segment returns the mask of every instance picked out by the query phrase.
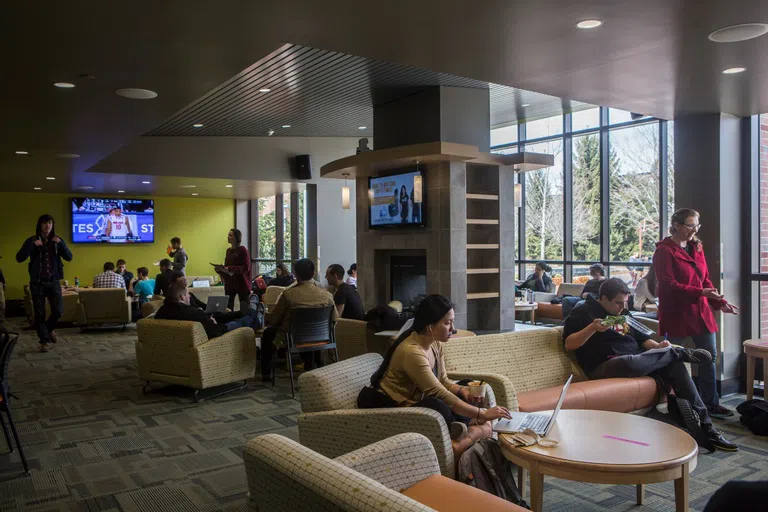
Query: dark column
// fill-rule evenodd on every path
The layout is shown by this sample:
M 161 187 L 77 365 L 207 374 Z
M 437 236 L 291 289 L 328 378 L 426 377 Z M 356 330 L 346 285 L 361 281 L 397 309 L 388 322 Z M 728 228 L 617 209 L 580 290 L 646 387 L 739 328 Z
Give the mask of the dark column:
M 276 241 L 276 250 L 275 252 L 278 263 L 285 258 L 284 249 L 284 220 L 283 197 L 282 193 L 275 196 L 275 219 Z
M 306 200 L 305 204 L 306 214 L 306 223 L 305 225 L 307 245 L 306 250 L 306 257 L 315 262 L 316 268 L 316 277 L 320 267 L 318 251 L 317 211 L 317 186 L 314 184 L 307 184 L 306 189 Z
M 294 262 L 299 256 L 300 245 L 299 234 L 300 236 L 299 227 L 299 194 L 302 192 L 292 192 L 290 195 L 290 214 L 291 236 L 290 259 Z
M 401 146 L 440 141 L 476 145 L 481 152 L 488 152 L 490 147 L 490 120 L 489 89 L 451 87 L 429 87 L 417 90 L 405 90 L 382 89 L 374 91 L 374 149 L 384 149 Z
M 742 252 L 747 246 L 740 223 L 749 222 L 749 218 L 740 218 L 741 206 L 750 199 L 742 197 L 742 119 L 733 116 L 718 113 L 682 115 L 675 119 L 675 208 L 692 208 L 700 212 L 702 227 L 700 232 L 712 282 L 732 302 L 738 305 L 745 295 L 742 291 L 746 285 L 743 276 L 749 276 L 749 267 L 744 268 Z M 719 356 L 717 365 L 718 379 L 723 394 L 735 392 L 738 386 L 740 356 L 742 352 L 742 341 L 749 337 L 738 317 L 717 313 L 720 330 L 718 337 Z

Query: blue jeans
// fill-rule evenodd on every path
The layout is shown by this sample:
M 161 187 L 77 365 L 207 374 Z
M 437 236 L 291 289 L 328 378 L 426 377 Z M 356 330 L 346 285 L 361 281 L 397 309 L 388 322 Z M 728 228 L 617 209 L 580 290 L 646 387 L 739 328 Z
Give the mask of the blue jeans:
M 258 314 L 255 309 L 249 308 L 242 312 L 242 316 L 233 320 L 229 321 L 225 323 L 228 332 L 229 332 L 241 327 L 251 327 L 255 329 L 261 328 L 261 325 L 256 325 L 258 322 Z
M 567 296 L 562 298 L 562 319 L 565 320 L 570 314 L 572 310 L 582 302 L 585 300 L 580 297 Z
M 711 409 L 719 404 L 719 397 L 716 386 L 716 361 L 717 357 L 716 338 L 716 333 L 704 333 L 690 337 L 697 348 L 707 350 L 712 356 L 712 363 L 698 365 L 698 376 L 696 380 L 702 400 L 707 407 Z M 681 345 L 686 338 L 684 337 L 668 338 L 671 343 Z

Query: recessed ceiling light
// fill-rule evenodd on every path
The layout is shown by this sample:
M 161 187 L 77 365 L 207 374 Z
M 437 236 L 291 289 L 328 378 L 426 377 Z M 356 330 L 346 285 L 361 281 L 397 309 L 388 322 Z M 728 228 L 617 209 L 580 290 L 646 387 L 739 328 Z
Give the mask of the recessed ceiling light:
M 60 158 L 71 159 L 79 158 L 81 154 L 69 153 L 58 153 L 54 155 Z
M 26 151 L 21 150 L 19 151 L 15 151 L 15 154 L 20 155 L 26 155 L 30 154 Z
M 34 190 L 42 190 L 41 187 L 34 187 Z
M 192 127 L 197 128 L 202 128 L 204 126 L 203 123 L 196 123 L 192 125 L 194 126 Z
M 528 103 L 524 103 L 526 104 L 522 104 L 521 107 L 528 107 L 531 105 Z
M 193 193 L 190 195 L 194 196 L 198 196 L 200 194 L 197 193 Z
M 583 20 L 576 24 L 576 27 L 582 29 L 589 29 L 596 28 L 602 25 L 604 23 L 600 20 L 596 19 L 589 19 L 587 20 Z
M 55 82 L 53 85 L 58 88 L 67 89 L 71 89 L 76 87 L 75 84 L 67 82 Z
M 142 184 L 150 184 L 150 181 L 142 181 Z
M 735 67 L 733 68 L 729 68 L 722 71 L 723 74 L 737 74 L 746 71 L 746 67 Z
M 730 43 L 743 41 L 759 37 L 768 33 L 768 24 L 762 23 L 749 23 L 725 27 L 714 31 L 709 34 L 708 39 L 714 42 L 721 43 Z
M 57 178 L 53 177 L 49 176 L 50 177 L 46 177 L 46 180 L 54 180 Z
M 159 95 L 155 92 L 150 90 L 137 88 L 125 88 L 116 90 L 116 94 L 123 97 L 131 99 L 152 99 L 157 97 Z
M 79 186 L 75 188 L 85 190 L 89 190 L 93 189 L 93 186 L 89 186 L 85 185 L 86 186 Z
M 124 193 L 126 191 L 123 190 L 119 190 L 116 192 L 120 193 Z
M 233 188 L 233 185 L 229 184 L 225 185 L 226 188 Z
M 272 92 L 271 91 L 271 89 L 267 88 L 261 88 L 260 87 L 259 92 L 264 93 Z
M 196 185 L 181 185 L 180 188 L 196 188 Z
M 287 128 L 291 128 L 291 125 L 282 125 L 282 128 L 287 129 Z
M 364 130 L 368 128 L 365 126 L 359 126 L 358 129 L 360 130 Z

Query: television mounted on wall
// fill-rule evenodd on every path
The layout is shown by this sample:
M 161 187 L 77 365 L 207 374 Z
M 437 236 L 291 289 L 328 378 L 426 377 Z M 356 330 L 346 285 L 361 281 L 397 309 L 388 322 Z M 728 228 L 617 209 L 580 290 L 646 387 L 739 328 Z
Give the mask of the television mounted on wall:
M 369 212 L 369 228 L 424 227 L 426 223 L 426 189 L 423 172 L 419 170 L 409 170 L 409 171 L 368 178 Z
M 71 201 L 72 221 L 72 243 L 107 243 L 111 244 L 126 243 L 154 243 L 154 201 L 149 199 L 104 198 L 95 197 L 72 197 Z

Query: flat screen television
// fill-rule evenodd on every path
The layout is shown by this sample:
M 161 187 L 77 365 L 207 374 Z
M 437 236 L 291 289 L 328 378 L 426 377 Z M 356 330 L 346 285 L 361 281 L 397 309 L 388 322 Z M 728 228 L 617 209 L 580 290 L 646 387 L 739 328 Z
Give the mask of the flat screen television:
M 73 197 L 71 201 L 72 213 L 72 243 L 154 243 L 154 201 L 149 199 L 102 198 L 93 197 Z
M 389 228 L 407 226 L 425 227 L 425 209 L 426 190 L 422 171 L 409 171 L 401 173 L 378 177 L 369 177 L 368 183 L 369 193 L 369 228 Z

